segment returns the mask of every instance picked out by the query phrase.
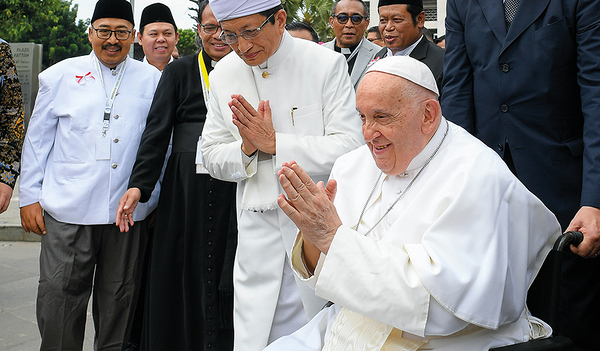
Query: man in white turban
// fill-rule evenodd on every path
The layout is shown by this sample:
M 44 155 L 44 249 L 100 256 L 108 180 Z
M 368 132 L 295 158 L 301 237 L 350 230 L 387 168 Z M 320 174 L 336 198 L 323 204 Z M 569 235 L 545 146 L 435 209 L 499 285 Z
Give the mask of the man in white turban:
M 557 219 L 510 171 L 496 153 L 461 128 L 445 120 L 441 114 L 435 78 L 426 65 L 410 57 L 389 57 L 376 62 L 361 81 L 357 91 L 357 108 L 361 116 L 366 145 L 339 158 L 334 165 L 329 182 L 315 184 L 297 162 L 285 163 L 278 176 L 287 196 L 279 195 L 278 204 L 300 229 L 293 255 L 293 266 L 298 276 L 314 288 L 317 295 L 335 303 L 297 332 L 270 345 L 268 351 L 349 350 L 355 351 L 396 350 L 484 350 L 549 335 L 552 328 L 528 313 L 525 302 L 527 290 L 555 239 L 561 232 Z
M 214 178 L 237 182 L 238 242 L 234 271 L 234 350 L 247 351 L 262 350 L 268 343 L 301 327 L 322 308 L 326 301 L 316 297 L 311 289 L 296 282 L 290 267 L 291 252 L 297 229 L 294 224 L 278 207 L 276 202 L 280 189 L 277 174 L 283 163 L 293 159 L 301 161 L 308 173 L 315 179 L 326 180 L 337 157 L 361 145 L 360 120 L 355 107 L 355 95 L 343 56 L 309 41 L 294 38 L 285 30 L 286 14 L 279 0 L 212 0 L 210 5 L 223 30 L 221 39 L 235 51 L 222 59 L 210 74 L 209 108 L 202 136 L 202 148 L 204 164 Z

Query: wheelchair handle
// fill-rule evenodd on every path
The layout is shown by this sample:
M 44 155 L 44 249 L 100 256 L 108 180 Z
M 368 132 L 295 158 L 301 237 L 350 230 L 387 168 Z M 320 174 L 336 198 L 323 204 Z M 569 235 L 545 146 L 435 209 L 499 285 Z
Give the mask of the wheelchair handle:
M 583 234 L 578 231 L 570 231 L 561 235 L 556 241 L 552 250 L 561 251 L 570 244 L 577 246 L 583 241 Z

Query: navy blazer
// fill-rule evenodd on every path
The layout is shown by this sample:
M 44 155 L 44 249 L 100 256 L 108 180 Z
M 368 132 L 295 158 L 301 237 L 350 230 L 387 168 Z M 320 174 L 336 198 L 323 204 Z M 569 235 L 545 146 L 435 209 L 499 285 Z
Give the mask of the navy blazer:
M 444 60 L 444 78 L 442 100 L 442 112 L 450 120 L 464 127 L 503 156 L 505 145 L 509 145 L 517 175 L 521 181 L 555 213 L 564 230 L 581 205 L 600 207 L 600 0 L 523 0 L 507 33 L 502 0 L 447 0 L 446 49 Z

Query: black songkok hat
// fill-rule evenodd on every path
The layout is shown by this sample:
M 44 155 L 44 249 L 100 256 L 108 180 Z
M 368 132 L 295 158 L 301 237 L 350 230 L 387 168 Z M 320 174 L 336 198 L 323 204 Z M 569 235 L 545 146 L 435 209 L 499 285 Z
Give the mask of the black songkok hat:
M 420 8 L 423 8 L 423 0 L 379 0 L 378 7 L 387 6 L 387 5 L 404 4 L 416 6 Z
M 159 3 L 154 3 L 144 8 L 141 15 L 140 25 L 140 29 L 145 27 L 148 23 L 163 22 L 170 23 L 177 29 L 175 22 L 170 9 L 165 4 Z
M 98 19 L 103 18 L 116 18 L 123 19 L 129 21 L 133 25 L 135 25 L 134 20 L 132 8 L 130 2 L 123 0 L 99 0 L 96 4 L 95 9 L 93 15 L 91 19 L 91 23 Z

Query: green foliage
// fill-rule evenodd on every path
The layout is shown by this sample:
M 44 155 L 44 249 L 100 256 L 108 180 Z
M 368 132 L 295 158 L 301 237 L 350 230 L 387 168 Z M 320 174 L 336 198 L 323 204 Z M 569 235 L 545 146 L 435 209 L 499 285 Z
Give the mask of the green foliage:
M 304 22 L 312 26 L 318 34 L 321 41 L 330 41 L 334 36 L 333 31 L 329 25 L 329 19 L 334 0 L 286 0 L 284 3 L 284 7 L 287 13 L 287 23 L 294 22 L 292 21 Z
M 4 23 L 0 28 L 0 37 L 10 42 L 31 42 L 43 44 L 43 54 L 42 63 L 44 68 L 66 58 L 87 54 L 92 50 L 86 33 L 90 22 L 76 21 L 78 6 L 74 5 L 71 9 L 72 0 L 0 0 L 0 23 Z
M 180 56 L 184 56 L 194 54 L 198 51 L 198 46 L 196 45 L 196 41 L 197 35 L 195 30 L 191 29 L 184 29 L 178 28 L 179 36 L 179 40 L 177 46 Z
M 0 0 L 0 23 L 3 23 L 0 27 L 0 37 L 10 42 L 15 42 L 20 41 L 23 33 L 31 32 L 33 29 L 33 23 L 51 21 L 58 21 L 55 11 L 60 0 L 46 0 L 42 1 L 32 0 Z

